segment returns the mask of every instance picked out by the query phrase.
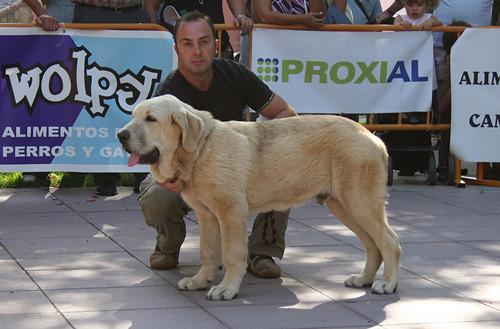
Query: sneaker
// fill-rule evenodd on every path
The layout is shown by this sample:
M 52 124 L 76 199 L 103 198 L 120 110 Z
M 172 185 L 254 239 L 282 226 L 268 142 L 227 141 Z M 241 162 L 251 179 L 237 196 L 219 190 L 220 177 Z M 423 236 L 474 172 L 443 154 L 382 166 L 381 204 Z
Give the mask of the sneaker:
M 150 262 L 151 268 L 155 269 L 156 270 L 166 270 L 175 268 L 177 266 L 178 262 L 179 253 L 169 254 L 165 254 L 158 250 L 154 250 L 156 251 L 150 256 Z
M 166 6 L 163 10 L 163 18 L 165 22 L 173 26 L 175 26 L 177 19 L 181 17 L 177 10 L 172 6 L 168 5 L 170 6 Z
M 264 255 L 258 255 L 250 254 L 247 259 L 247 270 L 251 272 L 255 276 L 261 278 L 276 278 L 280 277 L 281 273 L 280 266 L 276 265 L 272 257 Z
M 23 175 L 22 178 L 24 182 L 27 182 L 32 183 L 36 181 L 36 177 L 34 175 L 28 174 L 27 175 Z

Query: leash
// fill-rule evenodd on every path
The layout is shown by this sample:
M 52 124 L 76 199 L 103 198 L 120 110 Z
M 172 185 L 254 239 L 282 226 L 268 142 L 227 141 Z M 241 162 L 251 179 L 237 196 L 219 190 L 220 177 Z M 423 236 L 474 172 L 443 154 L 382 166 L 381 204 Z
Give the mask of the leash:
M 274 212 L 270 212 L 266 213 L 264 223 L 263 229 L 262 236 L 264 243 L 268 246 L 273 246 L 277 241 L 277 232 L 275 218 Z M 270 224 L 271 226 L 273 239 L 270 243 L 267 239 L 267 234 L 269 226 Z

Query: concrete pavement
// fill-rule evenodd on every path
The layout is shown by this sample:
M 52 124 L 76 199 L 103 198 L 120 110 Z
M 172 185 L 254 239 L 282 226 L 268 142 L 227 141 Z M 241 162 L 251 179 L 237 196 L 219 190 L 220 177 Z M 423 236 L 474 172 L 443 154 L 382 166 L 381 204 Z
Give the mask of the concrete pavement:
M 287 237 L 287 247 L 283 261 L 278 261 L 284 275 L 278 279 L 258 279 L 249 274 L 245 276 L 238 298 L 230 301 L 208 301 L 203 291 L 186 292 L 176 289 L 176 282 L 182 277 L 195 274 L 200 265 L 198 244 L 199 238 L 197 221 L 193 212 L 186 219 L 188 234 L 181 251 L 179 268 L 167 271 L 155 271 L 150 269 L 148 260 L 155 243 L 155 231 L 145 225 L 136 197 L 131 188 L 119 188 L 119 195 L 112 197 L 96 197 L 93 189 L 80 188 L 60 189 L 0 189 L 0 328 L 30 329 L 35 328 L 133 328 L 137 329 L 158 328 L 381 328 L 393 329 L 406 328 L 443 329 L 500 328 L 500 188 L 470 185 L 462 189 L 442 185 L 427 186 L 421 176 L 395 180 L 394 186 L 389 187 L 388 212 L 390 224 L 399 235 L 403 251 L 401 262 L 399 289 L 392 295 L 374 295 L 369 290 L 344 287 L 343 281 L 349 274 L 360 272 L 364 261 L 364 252 L 359 240 L 330 214 L 327 209 L 312 202 L 291 211 Z

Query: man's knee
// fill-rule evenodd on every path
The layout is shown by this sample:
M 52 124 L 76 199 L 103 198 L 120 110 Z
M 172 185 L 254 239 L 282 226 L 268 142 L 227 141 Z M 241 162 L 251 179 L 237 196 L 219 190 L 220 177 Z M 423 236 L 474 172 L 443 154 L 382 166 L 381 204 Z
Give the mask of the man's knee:
M 189 210 L 189 209 L 178 193 L 168 191 L 156 183 L 150 175 L 141 183 L 140 192 L 138 199 L 140 205 L 147 224 L 155 228 L 162 224 L 167 220 L 171 222 L 183 222 L 183 217 Z

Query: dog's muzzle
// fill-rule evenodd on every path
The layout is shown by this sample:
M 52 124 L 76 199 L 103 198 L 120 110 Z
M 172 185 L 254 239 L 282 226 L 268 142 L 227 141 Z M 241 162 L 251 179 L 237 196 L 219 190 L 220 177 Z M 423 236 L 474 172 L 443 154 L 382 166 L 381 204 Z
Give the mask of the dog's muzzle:
M 139 154 L 130 149 L 129 145 L 130 133 L 128 130 L 121 130 L 117 135 L 118 138 L 123 148 L 126 152 L 131 154 L 131 158 L 134 158 L 133 163 L 128 162 L 130 167 L 138 163 L 143 164 L 155 164 L 159 161 L 160 155 L 160 150 L 156 147 L 151 151 L 146 154 Z

